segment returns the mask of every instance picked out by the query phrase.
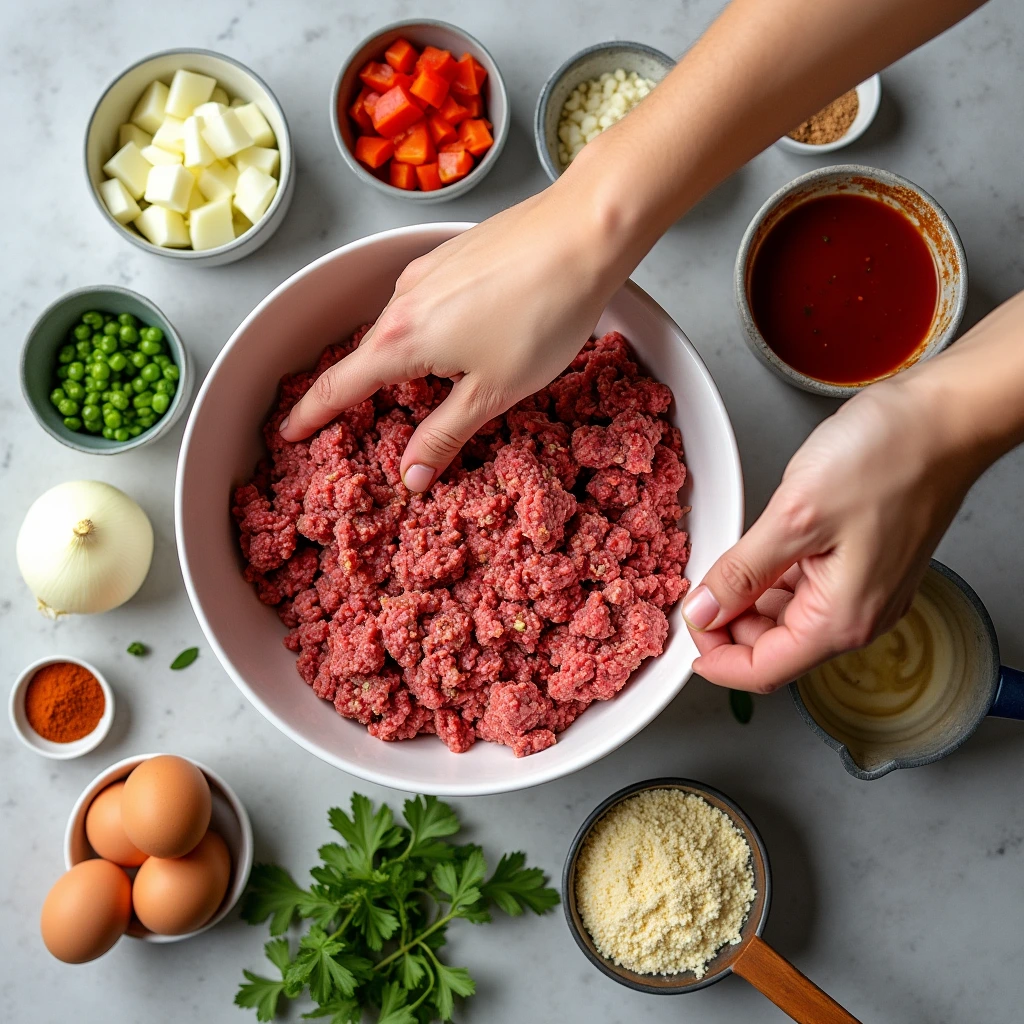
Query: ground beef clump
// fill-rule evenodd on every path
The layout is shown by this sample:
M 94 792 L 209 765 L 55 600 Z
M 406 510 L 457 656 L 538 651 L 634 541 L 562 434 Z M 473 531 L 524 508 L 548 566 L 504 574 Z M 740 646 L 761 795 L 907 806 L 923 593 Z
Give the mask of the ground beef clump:
M 687 537 L 678 524 L 684 511 L 677 501 L 685 477 L 681 437 L 666 416 L 673 396 L 666 386 L 640 373 L 625 338 L 614 332 L 588 342 L 567 370 L 548 386 L 483 427 L 427 495 L 410 493 L 400 480 L 400 459 L 415 426 L 448 395 L 451 383 L 434 377 L 384 387 L 371 398 L 345 412 L 307 441 L 287 443 L 277 433 L 282 420 L 319 374 L 360 343 L 365 326 L 346 344 L 327 347 L 314 370 L 285 377 L 264 434 L 268 453 L 249 482 L 234 491 L 232 511 L 239 530 L 245 577 L 289 629 L 284 644 L 297 654 L 297 671 L 317 695 L 385 741 L 434 733 L 454 752 L 468 751 L 477 738 L 510 746 L 518 757 L 544 750 L 594 701 L 613 698 L 644 659 L 661 654 L 669 631 L 665 611 L 686 592 Z

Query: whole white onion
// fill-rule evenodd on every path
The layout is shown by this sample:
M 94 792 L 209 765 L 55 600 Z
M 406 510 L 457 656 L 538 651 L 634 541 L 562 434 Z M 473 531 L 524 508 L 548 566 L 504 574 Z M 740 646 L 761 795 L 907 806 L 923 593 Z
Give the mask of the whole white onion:
M 153 548 L 153 530 L 147 515 L 134 500 L 110 484 L 94 481 L 77 481 L 60 484 L 41 495 L 30 507 L 17 537 L 17 562 L 23 578 L 37 599 L 39 610 L 52 619 L 68 613 L 88 614 L 108 611 L 128 601 L 141 587 L 151 564 Z

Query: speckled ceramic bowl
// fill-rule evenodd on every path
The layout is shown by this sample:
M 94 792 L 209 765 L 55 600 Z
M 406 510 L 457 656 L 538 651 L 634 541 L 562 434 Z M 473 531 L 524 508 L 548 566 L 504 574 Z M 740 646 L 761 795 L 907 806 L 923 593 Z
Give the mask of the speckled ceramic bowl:
M 876 199 L 900 211 L 918 228 L 933 257 L 938 275 L 939 297 L 928 334 L 907 360 L 885 376 L 890 376 L 938 354 L 954 341 L 966 308 L 968 276 L 966 256 L 955 226 L 933 197 L 906 178 L 884 169 L 848 164 L 819 168 L 796 178 L 770 196 L 754 216 L 743 235 L 734 267 L 734 297 L 745 341 L 758 359 L 784 381 L 809 392 L 836 398 L 847 398 L 875 381 L 865 381 L 854 384 L 837 384 L 812 378 L 784 362 L 766 342 L 754 319 L 750 303 L 750 277 L 757 251 L 775 224 L 796 206 L 810 199 L 841 193 L 860 194 Z
M 534 135 L 538 156 L 542 166 L 553 182 L 565 168 L 561 165 L 558 154 L 558 126 L 563 107 L 570 95 L 580 84 L 620 68 L 657 82 L 661 81 L 675 65 L 676 61 L 664 53 L 643 43 L 624 41 L 612 41 L 587 47 L 566 60 L 546 81 L 538 98 L 534 118 Z
M 881 76 L 877 74 L 857 85 L 858 110 L 856 116 L 844 135 L 832 142 L 815 145 L 800 142 L 784 134 L 776 143 L 779 148 L 798 155 L 811 156 L 823 155 L 845 147 L 859 139 L 869 128 L 879 109 L 881 97 Z

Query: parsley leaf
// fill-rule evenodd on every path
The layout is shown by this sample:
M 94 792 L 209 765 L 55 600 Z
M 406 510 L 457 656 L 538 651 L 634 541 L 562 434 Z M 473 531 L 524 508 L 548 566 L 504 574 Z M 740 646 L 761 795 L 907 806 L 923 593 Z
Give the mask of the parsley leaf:
M 246 1008 L 256 1008 L 258 1021 L 271 1021 L 275 1015 L 281 994 L 288 997 L 284 976 L 290 965 L 291 960 L 288 942 L 284 939 L 275 939 L 264 946 L 266 956 L 281 972 L 282 980 L 274 981 L 248 971 L 242 971 L 249 983 L 241 985 L 235 999 L 236 1005 Z
M 147 648 L 144 644 L 138 641 L 133 641 L 128 646 L 126 650 L 128 654 L 138 657 L 144 656 L 148 653 Z
M 193 647 L 184 650 L 173 660 L 170 666 L 171 670 L 181 670 L 191 665 L 197 658 L 199 654 L 199 647 Z
M 398 983 L 394 982 L 386 986 L 383 990 L 381 1000 L 380 1013 L 377 1024 L 416 1024 L 416 1020 L 412 1012 L 406 1005 L 406 996 Z
M 279 935 L 286 931 L 298 909 L 308 896 L 307 891 L 300 888 L 286 870 L 276 865 L 254 864 L 250 877 L 249 885 L 242 903 L 241 916 L 251 924 L 258 924 L 271 917 L 270 931 L 272 935 Z
M 544 886 L 545 876 L 540 868 L 524 868 L 525 854 L 519 851 L 509 854 L 503 855 L 490 879 L 480 887 L 484 898 L 498 905 L 503 911 L 511 916 L 520 916 L 527 908 L 538 914 L 543 913 L 560 903 L 557 890 Z
M 319 1006 L 316 1010 L 302 1014 L 303 1019 L 330 1018 L 329 1024 L 361 1024 L 362 1018 L 362 1008 L 356 999 L 334 999 Z
M 475 847 L 470 849 L 469 853 L 461 866 L 461 870 L 451 863 L 440 863 L 434 869 L 432 877 L 435 885 L 451 898 L 451 913 L 456 914 L 462 909 L 471 907 L 481 899 L 481 892 L 476 885 L 484 879 L 486 872 L 486 864 L 481 850 Z
M 357 980 L 355 972 L 364 973 L 372 967 L 371 963 L 363 958 L 343 955 L 344 943 L 331 937 L 318 925 L 314 925 L 300 941 L 298 954 L 285 975 L 287 983 L 291 986 L 307 985 L 314 1000 L 321 1003 L 327 1002 L 336 991 L 347 998 L 354 994 Z
M 453 994 L 465 997 L 475 994 L 475 983 L 465 968 L 452 968 L 435 961 L 436 979 L 436 989 L 434 1001 L 441 1019 L 446 1021 L 451 1019 L 454 1008 Z
M 392 848 L 402 842 L 403 830 L 393 825 L 393 813 L 385 804 L 374 814 L 370 800 L 361 794 L 353 794 L 351 801 L 352 813 L 351 817 L 339 808 L 332 808 L 328 814 L 330 824 L 346 841 L 348 845 L 345 849 L 343 860 L 357 877 L 371 877 L 373 870 L 374 855 L 379 851 Z
M 406 856 L 413 858 L 446 859 L 452 855 L 451 846 L 434 840 L 456 834 L 460 827 L 458 819 L 451 807 L 441 802 L 434 796 L 418 796 L 413 799 L 404 801 L 403 810 L 404 816 L 412 834 Z

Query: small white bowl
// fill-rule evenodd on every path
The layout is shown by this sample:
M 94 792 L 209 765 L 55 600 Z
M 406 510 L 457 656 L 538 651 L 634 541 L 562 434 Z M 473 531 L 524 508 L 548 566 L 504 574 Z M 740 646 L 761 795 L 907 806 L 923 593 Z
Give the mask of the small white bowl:
M 231 873 L 226 894 L 218 910 L 201 928 L 182 935 L 162 935 L 147 931 L 134 916 L 127 935 L 154 943 L 173 943 L 194 937 L 217 925 L 234 907 L 246 887 L 253 862 L 254 849 L 252 827 L 247 811 L 236 794 L 222 778 L 201 762 L 183 755 L 175 755 L 191 762 L 202 771 L 210 785 L 212 800 L 211 828 L 224 839 L 231 857 Z M 96 856 L 87 839 L 85 829 L 86 813 L 94 798 L 106 787 L 125 778 L 141 763 L 161 754 L 157 752 L 129 757 L 112 765 L 100 774 L 86 787 L 72 809 L 65 832 L 64 857 L 66 868 L 70 869 L 80 862 Z M 133 876 L 135 869 L 127 869 Z
M 268 241 L 283 221 L 293 196 L 295 175 L 293 145 L 283 109 L 265 82 L 247 67 L 232 58 L 208 50 L 187 48 L 160 52 L 141 59 L 114 79 L 101 96 L 89 119 L 84 148 L 85 168 L 91 194 L 105 220 L 121 235 L 143 250 L 168 258 L 204 267 L 228 264 L 249 255 Z M 175 71 L 183 68 L 214 77 L 230 96 L 256 103 L 274 131 L 280 155 L 280 169 L 277 192 L 263 217 L 249 230 L 225 245 L 200 251 L 162 247 L 152 244 L 132 227 L 119 224 L 109 212 L 97 189 L 106 177 L 101 168 L 116 151 L 119 125 L 126 123 L 143 90 L 155 79 L 170 83 Z
M 108 734 L 114 718 L 115 705 L 113 691 L 99 670 L 84 660 L 66 655 L 56 655 L 42 658 L 29 665 L 16 680 L 11 690 L 9 702 L 9 716 L 14 731 L 24 744 L 35 752 L 52 759 L 70 760 L 90 752 L 98 746 Z M 30 681 L 39 670 L 49 664 L 68 662 L 81 666 L 96 678 L 104 694 L 105 704 L 103 715 L 95 728 L 90 733 L 78 740 L 66 743 L 53 742 L 42 737 L 32 728 L 28 721 L 25 706 L 25 698 Z
M 785 135 L 778 140 L 776 145 L 786 151 L 802 155 L 815 155 L 826 154 L 842 148 L 852 143 L 861 137 L 873 121 L 879 109 L 881 94 L 881 82 L 879 74 L 875 74 L 857 86 L 858 111 L 854 120 L 845 134 L 833 142 L 815 145 L 800 142 Z

